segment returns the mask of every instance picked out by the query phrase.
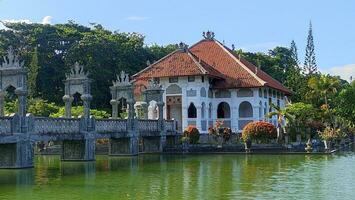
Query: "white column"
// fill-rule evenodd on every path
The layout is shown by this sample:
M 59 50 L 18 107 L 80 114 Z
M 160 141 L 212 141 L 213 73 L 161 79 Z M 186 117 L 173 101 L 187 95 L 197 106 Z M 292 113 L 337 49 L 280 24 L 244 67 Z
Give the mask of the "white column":
M 201 117 L 202 111 L 201 113 L 202 109 L 202 106 L 199 104 L 195 105 L 196 107 L 197 112 L 196 123 L 196 127 L 200 132 L 202 131 L 201 122 L 202 118 Z

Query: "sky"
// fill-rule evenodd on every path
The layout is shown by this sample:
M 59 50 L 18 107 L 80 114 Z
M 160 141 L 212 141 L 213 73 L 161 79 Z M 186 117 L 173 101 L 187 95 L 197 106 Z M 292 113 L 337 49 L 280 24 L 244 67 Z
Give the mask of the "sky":
M 292 1 L 278 0 L 220 0 L 216 1 L 198 0 L 95 0 L 0 0 L 0 21 L 23 21 L 29 23 L 46 23 L 51 24 L 64 23 L 71 19 L 80 24 L 89 26 L 92 22 L 101 24 L 106 28 L 113 31 L 130 32 L 138 32 L 145 36 L 147 45 L 155 43 L 161 45 L 183 42 L 191 45 L 202 39 L 202 31 L 212 30 L 215 34 L 215 38 L 230 47 L 233 43 L 237 49 L 253 52 L 266 52 L 276 46 L 289 46 L 292 39 L 296 42 L 301 63 L 304 61 L 307 34 L 310 21 L 312 21 L 316 56 L 318 66 L 321 72 L 339 75 L 348 81 L 350 76 L 355 76 L 355 0 L 297 0 Z

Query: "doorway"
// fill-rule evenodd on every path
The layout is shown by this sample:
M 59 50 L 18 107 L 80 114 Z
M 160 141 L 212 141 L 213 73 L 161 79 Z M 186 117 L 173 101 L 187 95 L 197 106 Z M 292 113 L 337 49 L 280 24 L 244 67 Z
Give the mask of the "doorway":
M 181 95 L 176 95 L 178 96 L 168 96 L 166 97 L 167 107 L 167 119 L 175 119 L 176 122 L 177 120 L 177 131 L 182 132 L 182 106 Z

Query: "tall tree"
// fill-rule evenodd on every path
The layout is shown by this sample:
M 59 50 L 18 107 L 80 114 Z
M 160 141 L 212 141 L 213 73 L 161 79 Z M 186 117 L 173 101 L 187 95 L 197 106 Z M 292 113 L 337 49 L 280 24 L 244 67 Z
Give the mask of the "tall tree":
M 308 34 L 307 41 L 306 52 L 304 64 L 304 71 L 307 75 L 311 75 L 317 72 L 317 67 L 315 55 L 314 46 L 313 36 L 312 23 L 310 22 Z
M 298 53 L 296 44 L 294 40 L 291 41 L 290 49 L 291 53 L 291 57 L 297 64 L 298 66 L 299 62 L 298 57 Z
M 37 48 L 35 48 L 32 56 L 30 65 L 29 66 L 28 81 L 29 91 L 29 95 L 32 99 L 34 97 L 38 94 L 37 87 L 37 78 L 39 69 L 38 58 L 38 53 Z

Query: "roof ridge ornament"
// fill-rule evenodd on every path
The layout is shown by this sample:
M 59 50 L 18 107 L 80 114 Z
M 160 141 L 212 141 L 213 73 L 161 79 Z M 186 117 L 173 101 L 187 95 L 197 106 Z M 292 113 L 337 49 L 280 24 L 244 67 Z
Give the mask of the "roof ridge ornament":
M 183 42 L 181 42 L 178 44 L 178 48 L 183 51 L 186 52 L 188 51 L 188 45 Z
M 65 75 L 67 79 L 82 78 L 88 78 L 88 73 L 84 71 L 84 66 L 79 64 L 78 62 L 74 62 L 76 63 L 72 66 L 71 67 L 70 73 Z
M 211 40 L 213 40 L 215 36 L 214 32 L 212 31 L 206 31 L 208 32 L 203 32 L 203 35 L 204 39 Z
M 16 55 L 14 50 L 12 46 L 9 46 L 8 50 L 7 51 L 7 55 L 5 56 L 3 56 L 3 63 L 0 64 L 0 68 L 23 68 L 24 64 L 24 61 L 21 61 L 20 63 L 18 55 Z

